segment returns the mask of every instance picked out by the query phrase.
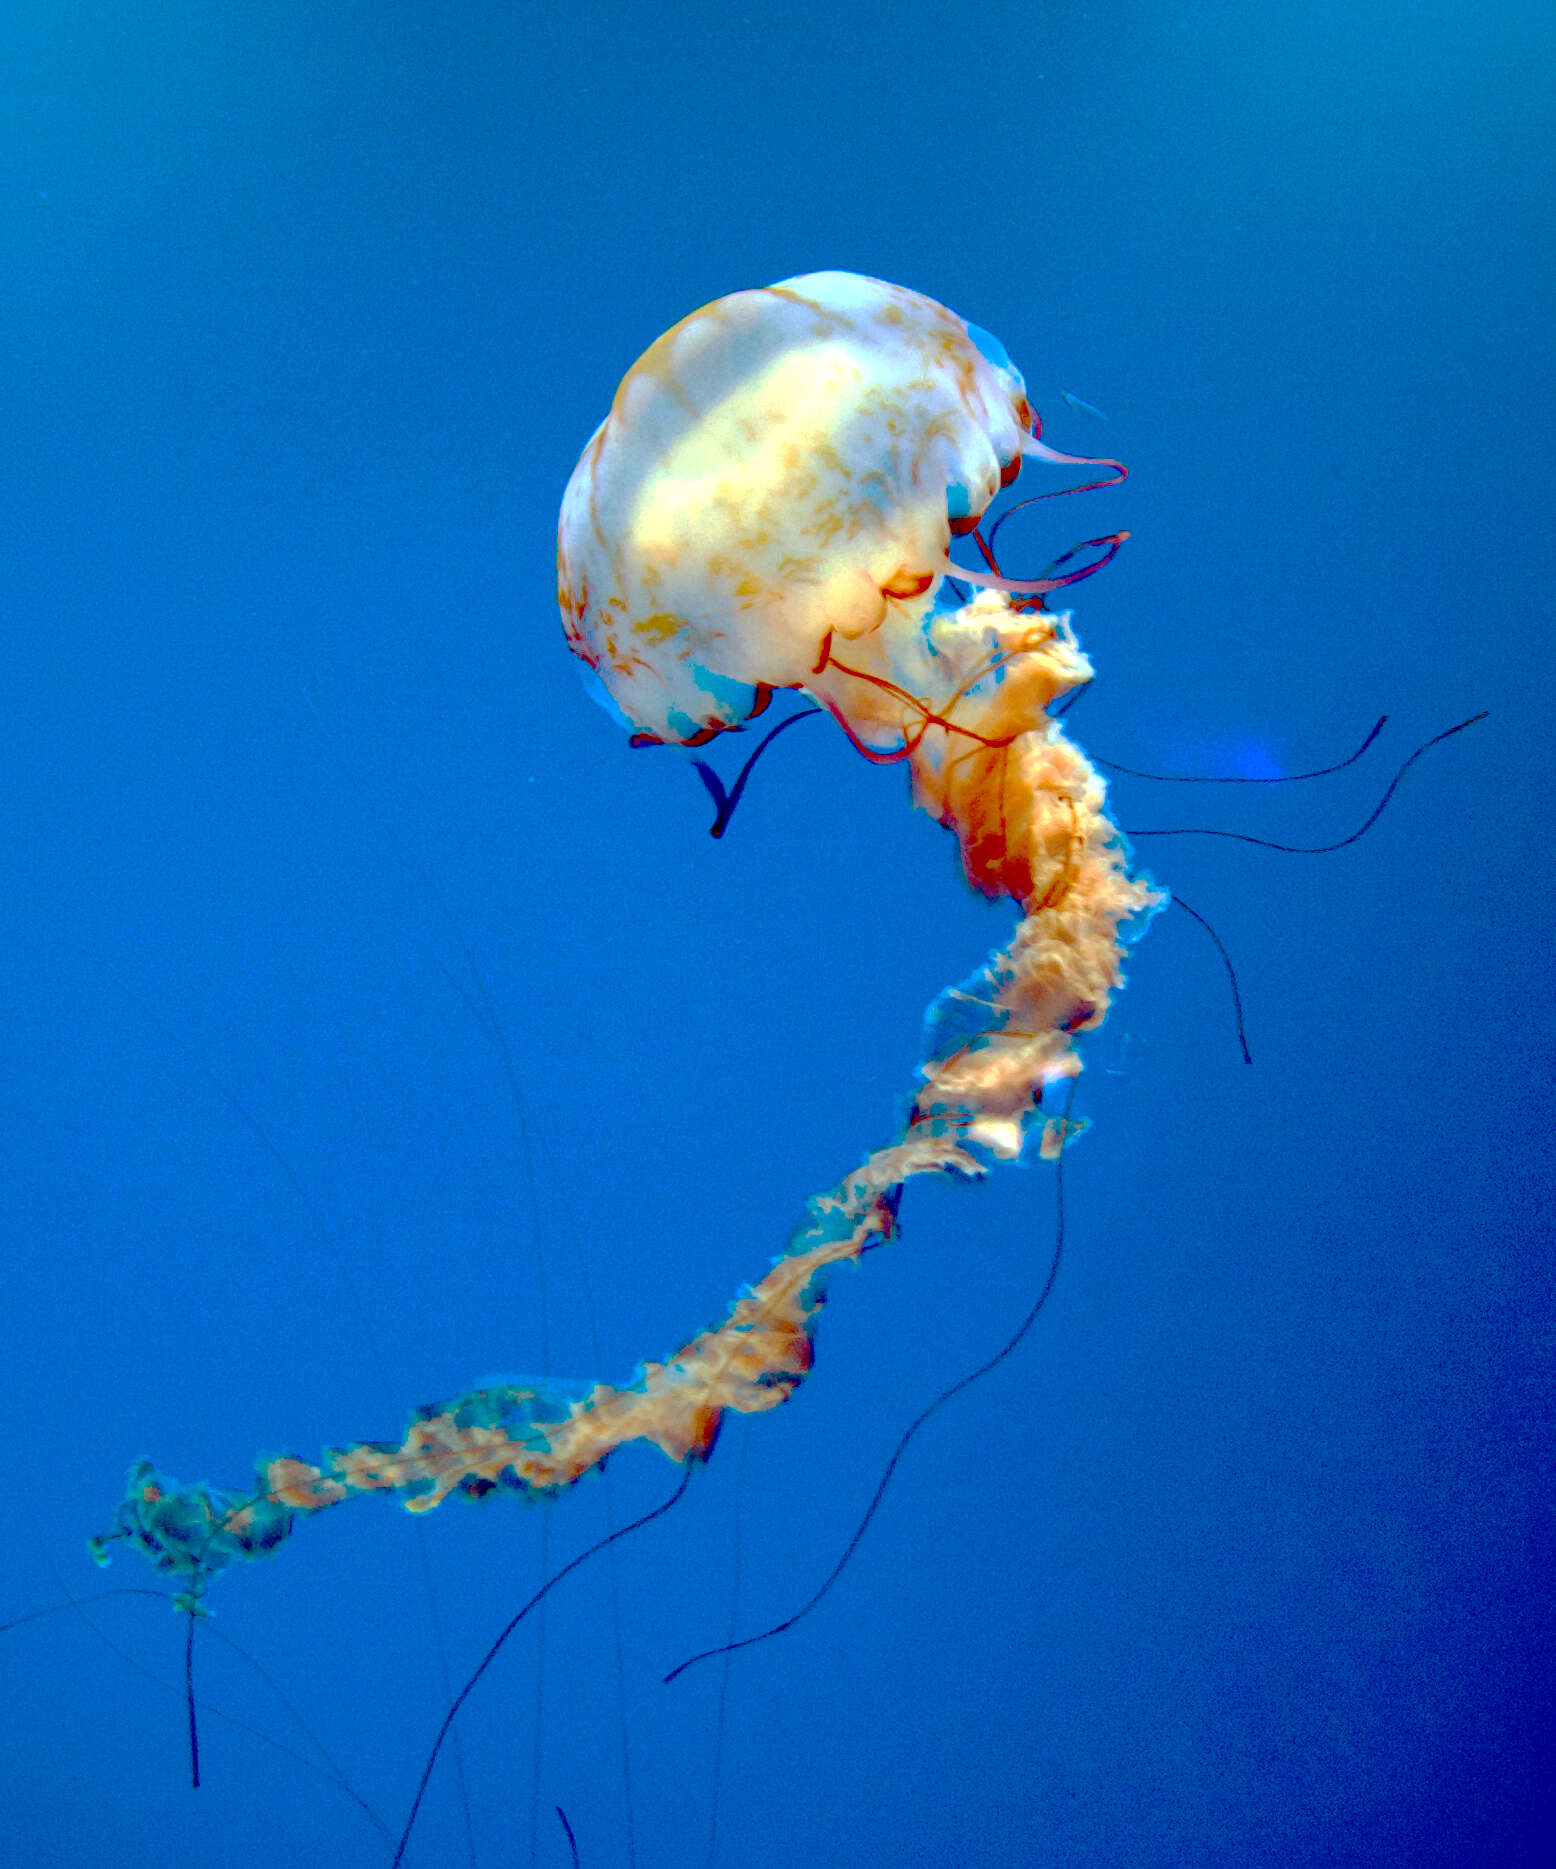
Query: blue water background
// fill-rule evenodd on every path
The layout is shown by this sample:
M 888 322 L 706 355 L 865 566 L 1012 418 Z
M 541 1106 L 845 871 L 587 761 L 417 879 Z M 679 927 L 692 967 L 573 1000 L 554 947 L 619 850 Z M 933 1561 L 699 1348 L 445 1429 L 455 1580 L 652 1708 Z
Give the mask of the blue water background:
M 1129 545 L 1073 602 L 1098 678 L 1073 727 L 1097 755 L 1156 772 L 1278 774 L 1338 760 L 1387 712 L 1383 741 L 1352 771 L 1293 788 L 1114 785 L 1126 827 L 1218 826 L 1294 843 L 1344 836 L 1418 741 L 1484 707 L 1492 717 L 1422 760 L 1360 845 L 1307 858 L 1207 838 L 1139 839 L 1140 858 L 1212 921 L 1238 963 L 1255 1065 L 1242 1064 L 1216 953 L 1178 910 L 1148 932 L 1107 1031 L 1088 1044 L 1059 1285 L 1022 1351 L 925 1430 L 838 1588 L 788 1637 L 662 1688 L 674 1662 L 797 1608 L 836 1561 L 904 1423 L 1004 1340 L 1042 1282 L 1054 1236 L 1051 1169 L 908 1193 L 901 1245 L 835 1280 L 812 1382 L 778 1414 L 734 1424 L 674 1515 L 574 1577 L 482 1683 L 463 1723 L 463 1776 L 440 1766 L 410 1859 L 425 1866 L 566 1865 L 561 1804 L 589 1869 L 712 1861 L 729 1866 L 1516 1865 L 1551 1862 L 1552 149 L 1549 8 L 1498 4 L 815 5 L 143 4 L 14 6 L 5 19 L 0 600 L 3 1337 L 8 1426 L 0 1619 L 150 1577 L 134 1558 L 88 1566 L 132 1458 L 241 1487 L 256 1453 L 398 1434 L 409 1408 L 504 1372 L 622 1379 L 723 1313 L 822 1190 L 893 1129 L 932 996 L 977 965 L 1011 920 L 963 887 L 951 843 L 821 721 L 775 746 L 722 843 L 684 755 L 634 750 L 579 686 L 554 612 L 553 527 L 560 490 L 622 372 L 664 327 L 713 296 L 823 266 L 909 283 L 998 334 L 1025 372 L 1056 447 L 1126 459 L 1127 486 L 1039 509 L 1001 540 L 1007 563 L 1036 571 L 1076 539 L 1128 527 Z M 549 1510 L 454 1502 L 418 1527 L 390 1502 L 354 1502 L 218 1585 L 195 1652 L 206 1784 L 187 1788 L 180 1619 L 147 1597 L 113 1597 L 6 1633 L 0 1819 L 7 1869 L 387 1862 L 385 1843 L 230 1637 L 269 1671 L 361 1798 L 397 1830 L 444 1702 L 427 1579 L 456 1681 L 543 1573 L 672 1489 L 670 1464 L 641 1448 Z

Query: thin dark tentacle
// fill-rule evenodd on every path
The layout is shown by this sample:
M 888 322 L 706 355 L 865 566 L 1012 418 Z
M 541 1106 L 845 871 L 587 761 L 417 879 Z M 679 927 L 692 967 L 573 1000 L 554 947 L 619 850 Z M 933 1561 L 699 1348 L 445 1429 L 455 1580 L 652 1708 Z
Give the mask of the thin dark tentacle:
M 348 1782 L 326 1747 L 269 1671 L 244 1647 L 207 1622 L 205 1636 L 227 1648 L 258 1676 L 318 1754 L 322 1764 L 209 1701 L 197 1701 L 199 1709 L 277 1752 L 336 1788 L 356 1804 L 388 1845 L 393 1840 L 388 1826 Z M 175 1600 L 170 1592 L 147 1587 L 116 1587 L 76 1597 L 51 1565 L 65 1601 L 28 1612 L 0 1624 L 0 1635 L 48 1617 L 75 1612 L 95 1637 L 114 1655 L 162 1691 L 181 1694 L 185 1691 L 162 1678 L 109 1638 L 85 1613 L 90 1606 L 116 1598 L 141 1597 L 171 1606 Z
M 987 1360 L 937 1395 L 903 1431 L 886 1465 L 872 1497 L 836 1565 L 807 1602 L 791 1615 L 758 1634 L 719 1645 L 685 1659 L 662 1678 L 667 1685 L 700 1663 L 754 1646 L 788 1631 L 810 1614 L 823 1600 L 851 1562 L 879 1508 L 908 1446 L 938 1411 L 966 1389 L 988 1375 L 1015 1351 L 1032 1327 L 1051 1294 L 1059 1272 L 1064 1242 L 1063 1160 L 1062 1148 L 1056 1162 L 1056 1220 L 1053 1249 L 1046 1275 L 1033 1304 L 1004 1344 Z M 1073 1097 L 1074 1081 L 1066 1104 L 1065 1121 Z
M 596 1541 L 548 1578 L 501 1630 L 448 1708 L 430 1749 L 393 1858 L 392 1869 L 398 1869 L 404 1857 L 440 1751 L 454 1724 L 458 1712 L 511 1636 L 558 1584 L 601 1551 L 666 1514 L 684 1496 L 694 1466 L 689 1460 L 673 1493 L 659 1505 Z
M 184 1659 L 184 1676 L 190 1751 L 191 1788 L 197 1790 L 200 1786 L 199 1745 L 196 1706 L 193 1685 L 193 1648 L 196 1617 L 190 1614 L 185 1617 L 187 1622 Z
M 1372 746 L 1385 726 L 1389 717 L 1385 715 L 1380 717 L 1363 741 L 1348 757 L 1338 763 L 1301 773 L 1272 776 L 1255 776 L 1236 774 L 1189 775 L 1156 773 L 1134 768 L 1090 754 L 1093 763 L 1113 772 L 1132 777 L 1165 783 L 1221 784 L 1289 784 L 1326 776 L 1342 771 L 1358 761 Z
M 714 839 L 722 838 L 757 761 L 777 737 L 797 722 L 824 711 L 818 707 L 810 706 L 791 714 L 768 731 L 744 763 L 732 786 L 727 791 L 717 773 L 703 760 L 692 761 L 715 804 L 716 816 L 709 833 Z
M 1373 827 L 1392 799 L 1405 774 L 1414 763 L 1434 746 L 1488 717 L 1489 710 L 1482 711 L 1433 736 L 1417 748 L 1400 766 L 1377 805 L 1360 826 L 1346 836 L 1330 843 L 1311 846 L 1294 845 L 1236 832 L 1204 827 L 1186 827 L 1130 829 L 1125 834 L 1131 838 L 1200 835 L 1238 842 L 1291 854 L 1327 854 L 1353 845 Z
M 1229 952 L 1208 919 L 1174 892 L 1171 899 L 1172 905 L 1182 909 L 1204 929 L 1215 946 L 1226 972 L 1232 996 L 1236 1034 L 1244 1062 L 1249 1065 L 1253 1063 L 1247 1040 L 1243 1006 L 1237 974 Z

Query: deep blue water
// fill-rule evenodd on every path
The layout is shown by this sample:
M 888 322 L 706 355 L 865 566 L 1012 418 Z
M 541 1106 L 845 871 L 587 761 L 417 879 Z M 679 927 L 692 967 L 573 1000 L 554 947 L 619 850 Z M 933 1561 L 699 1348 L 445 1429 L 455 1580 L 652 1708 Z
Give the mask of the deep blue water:
M 1466 0 L 1350 5 L 850 5 L 146 5 L 13 6 L 0 26 L 4 127 L 0 666 L 7 1511 L 0 1618 L 151 1578 L 134 1557 L 88 1566 L 132 1458 L 242 1486 L 256 1453 L 398 1434 L 409 1408 L 501 1371 L 620 1379 L 710 1322 L 781 1247 L 805 1201 L 891 1133 L 933 994 L 974 967 L 1010 920 L 964 890 L 949 841 L 821 721 L 775 746 L 722 844 L 684 756 L 634 750 L 583 693 L 556 626 L 552 534 L 559 491 L 626 366 L 667 324 L 720 293 L 829 265 L 914 285 L 1002 337 L 1060 448 L 1127 459 L 1127 486 L 1037 510 L 1006 555 L 1037 568 L 1078 538 L 1128 527 L 1131 542 L 1073 603 L 1099 678 L 1072 723 L 1095 754 L 1156 772 L 1291 772 L 1341 759 L 1386 712 L 1383 741 L 1344 775 L 1293 787 L 1114 786 L 1125 826 L 1215 825 L 1294 843 L 1344 836 L 1420 740 L 1484 707 L 1492 717 L 1419 761 L 1370 835 L 1337 855 L 1297 858 L 1211 838 L 1139 839 L 1140 859 L 1212 921 L 1238 963 L 1255 1065 L 1241 1063 L 1215 951 L 1181 911 L 1157 918 L 1083 1082 L 1060 1283 L 1022 1351 L 925 1430 L 845 1578 L 800 1629 L 667 1689 L 658 1677 L 688 1653 L 791 1612 L 835 1562 L 904 1423 L 1004 1339 L 1043 1279 L 1054 1234 L 1051 1170 L 909 1191 L 902 1244 L 836 1280 L 812 1381 L 778 1414 L 734 1424 L 673 1515 L 572 1579 L 480 1685 L 461 1730 L 467 1825 L 451 1760 L 438 1773 L 410 1860 L 425 1865 L 567 1864 L 561 1804 L 588 1869 L 697 1863 L 733 1865 L 1526 1865 L 1553 1861 L 1551 1748 L 1551 145 L 1549 9 Z M 148 1597 L 112 1597 L 1 1637 L 0 1831 L 7 1866 L 386 1863 L 383 1839 L 338 1779 L 397 1830 L 445 1701 L 429 1596 L 456 1681 L 547 1569 L 671 1491 L 675 1470 L 642 1448 L 548 1510 L 453 1502 L 419 1526 L 388 1502 L 356 1501 L 217 1586 L 195 1650 L 206 1783 L 187 1788 L 180 1619 Z M 285 1706 L 218 1633 L 262 1663 L 335 1761 L 325 1767 Z

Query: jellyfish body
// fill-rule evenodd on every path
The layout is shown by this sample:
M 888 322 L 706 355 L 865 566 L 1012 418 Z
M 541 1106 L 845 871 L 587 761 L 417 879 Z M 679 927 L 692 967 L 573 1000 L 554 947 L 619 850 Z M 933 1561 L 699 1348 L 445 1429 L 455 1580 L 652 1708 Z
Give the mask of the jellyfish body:
M 629 1442 L 645 1439 L 678 1463 L 710 1453 L 724 1412 L 760 1413 L 784 1402 L 811 1370 L 814 1326 L 832 1267 L 893 1236 L 903 1184 L 924 1172 L 977 1176 L 1028 1147 L 1053 1157 L 1074 1129 L 1044 1104 L 1044 1088 L 1079 1071 L 1076 1036 L 1100 1024 L 1121 978 L 1125 941 L 1166 898 L 1140 875 L 1106 810 L 1105 783 L 1048 709 L 1092 674 L 1064 615 L 1046 610 L 1042 598 L 1086 571 L 1019 582 L 951 568 L 948 551 L 1028 458 L 1071 463 L 1037 439 L 1021 376 L 996 341 L 923 295 L 852 274 L 820 273 L 722 299 L 677 324 L 632 367 L 566 488 L 558 531 L 563 625 L 600 698 L 638 737 L 693 746 L 760 713 L 775 687 L 803 688 L 828 710 L 867 759 L 908 765 L 915 803 L 953 831 L 971 884 L 1020 908 L 1012 939 L 931 1007 L 915 1096 L 901 1132 L 819 1196 L 785 1251 L 718 1322 L 622 1386 L 491 1385 L 418 1409 L 403 1440 L 330 1448 L 316 1465 L 288 1455 L 261 1461 L 253 1495 L 173 1485 L 145 1461 L 132 1470 L 118 1516 L 93 1553 L 125 1541 L 185 1585 L 179 1602 L 191 1610 L 222 1567 L 272 1551 L 301 1519 L 362 1493 L 389 1492 L 420 1513 L 453 1494 L 556 1494 Z

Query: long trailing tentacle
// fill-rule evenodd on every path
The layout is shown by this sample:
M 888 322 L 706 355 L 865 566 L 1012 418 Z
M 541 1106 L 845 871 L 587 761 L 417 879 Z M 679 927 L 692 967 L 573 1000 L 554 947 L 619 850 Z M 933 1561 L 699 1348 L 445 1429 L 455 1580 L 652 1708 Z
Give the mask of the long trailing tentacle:
M 1340 838 L 1322 844 L 1300 845 L 1259 837 L 1251 834 L 1203 826 L 1127 828 L 1129 838 L 1203 836 L 1238 842 L 1283 853 L 1305 855 L 1330 854 L 1355 844 L 1376 824 L 1392 800 L 1407 772 L 1429 750 L 1488 717 L 1489 709 L 1481 711 L 1432 736 L 1416 748 L 1400 765 L 1375 807 L 1357 828 Z

